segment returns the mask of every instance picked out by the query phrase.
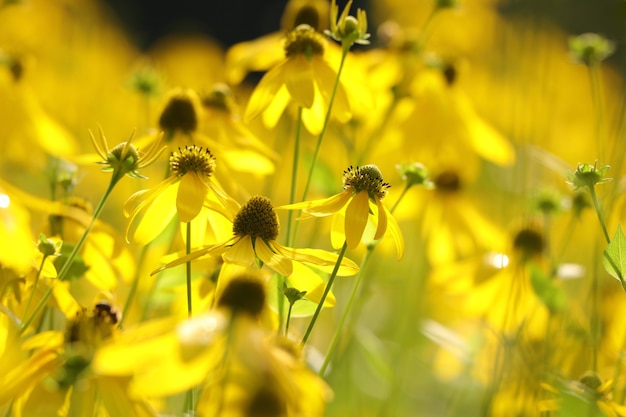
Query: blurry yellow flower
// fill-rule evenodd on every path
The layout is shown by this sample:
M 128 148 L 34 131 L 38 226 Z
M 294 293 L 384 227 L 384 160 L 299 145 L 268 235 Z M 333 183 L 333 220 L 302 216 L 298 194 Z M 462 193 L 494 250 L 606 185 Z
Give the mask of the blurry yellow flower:
M 215 159 L 208 149 L 204 150 L 200 147 L 194 146 L 188 146 L 170 154 L 170 176 L 153 188 L 135 193 L 127 200 L 124 206 L 125 215 L 130 218 L 126 231 L 126 238 L 138 244 L 143 245 L 155 239 L 165 228 L 177 213 L 181 222 L 188 223 L 197 217 L 205 207 L 222 213 L 227 219 L 231 219 L 238 208 L 238 204 L 223 191 L 213 176 L 216 166 Z M 142 218 L 138 217 L 139 213 L 143 213 Z
M 622 405 L 615 401 L 612 394 L 614 382 L 611 378 L 604 381 L 603 382 L 595 372 L 588 371 L 579 380 L 560 380 L 556 387 L 545 383 L 541 386 L 547 391 L 557 395 L 556 399 L 545 400 L 540 403 L 540 411 L 546 411 L 571 410 L 584 410 L 585 415 L 595 416 L 600 415 L 610 417 L 621 417 L 626 416 L 626 406 Z
M 39 362 L 38 367 L 30 370 L 31 375 L 36 374 L 37 378 L 31 386 L 14 396 L 14 411 L 16 415 L 28 416 L 53 415 L 65 416 L 82 415 L 94 415 L 105 412 L 111 415 L 148 416 L 157 414 L 145 400 L 130 397 L 128 387 L 128 378 L 111 377 L 94 372 L 91 363 L 94 355 L 103 344 L 114 337 L 119 316 L 115 308 L 105 301 L 99 301 L 91 312 L 83 309 L 73 318 L 69 320 L 65 333 L 57 331 L 44 332 L 34 336 L 26 342 L 24 348 L 35 350 L 35 357 L 42 357 L 39 353 L 51 353 L 54 359 L 51 363 Z
M 221 243 L 198 249 L 189 254 L 167 264 L 156 270 L 153 274 L 167 268 L 182 264 L 204 256 L 222 256 L 225 262 L 231 263 L 248 267 L 260 267 L 264 265 L 284 276 L 290 276 L 293 270 L 293 261 L 300 262 L 313 266 L 322 267 L 334 266 L 337 259 L 336 255 L 322 250 L 306 249 L 295 249 L 283 246 L 276 241 L 279 233 L 279 222 L 275 211 L 269 199 L 261 196 L 254 196 L 245 204 L 239 210 L 233 221 L 233 237 Z M 344 258 L 342 265 L 345 270 L 357 271 L 358 267 L 351 261 Z
M 303 24 L 288 32 L 284 46 L 285 59 L 275 67 L 265 74 L 252 93 L 245 112 L 244 120 L 249 121 L 262 114 L 264 122 L 269 127 L 274 127 L 291 100 L 303 109 L 302 118 L 305 127 L 313 134 L 317 134 L 321 132 L 325 116 L 333 92 L 337 74 L 324 59 L 325 38 L 309 25 Z M 351 117 L 350 105 L 344 88 L 340 83 L 335 94 L 332 115 L 339 121 L 345 124 Z
M 231 89 L 228 85 L 221 83 L 217 83 L 206 93 L 202 97 L 202 104 L 206 114 L 206 123 L 205 130 L 208 136 L 222 144 L 235 147 L 239 149 L 247 149 L 255 151 L 274 161 L 278 159 L 277 153 L 256 136 L 243 122 L 233 93 Z
M 328 25 L 329 3 L 325 0 L 288 0 L 281 21 L 281 31 L 262 36 L 254 40 L 238 43 L 229 48 L 226 54 L 226 73 L 228 81 L 233 84 L 238 84 L 242 82 L 249 71 L 266 71 L 279 63 L 284 57 L 284 51 L 281 45 L 281 41 L 285 34 L 301 24 L 307 24 L 321 33 Z
M 94 366 L 97 372 L 120 376 L 133 375 L 131 393 L 154 397 L 161 397 L 182 392 L 197 386 L 201 392 L 196 411 L 202 416 L 246 416 L 265 411 L 273 416 L 321 416 L 331 394 L 325 382 L 309 370 L 300 356 L 301 348 L 286 340 L 273 338 L 273 330 L 264 328 L 260 320 L 266 307 L 263 283 L 253 274 L 246 273 L 232 279 L 211 311 L 197 315 L 178 324 L 169 319 L 147 322 L 119 337 L 112 343 L 98 351 L 94 360 Z
M 386 195 L 390 185 L 383 180 L 382 174 L 376 165 L 352 166 L 345 170 L 343 176 L 343 192 L 325 199 L 308 201 L 279 207 L 283 209 L 302 209 L 307 215 L 319 217 L 334 215 L 331 238 L 335 247 L 341 246 L 345 240 L 349 248 L 356 248 L 363 238 L 369 220 L 373 220 L 375 227 L 374 240 L 381 239 L 388 231 L 395 244 L 398 259 L 402 258 L 404 250 L 404 242 L 401 231 L 394 217 L 381 201 Z
M 19 275 L 26 271 L 31 267 L 31 251 L 34 240 L 30 227 L 30 215 L 13 191 L 6 186 L 4 182 L 0 178 L 0 264 L 4 267 L 14 269 Z

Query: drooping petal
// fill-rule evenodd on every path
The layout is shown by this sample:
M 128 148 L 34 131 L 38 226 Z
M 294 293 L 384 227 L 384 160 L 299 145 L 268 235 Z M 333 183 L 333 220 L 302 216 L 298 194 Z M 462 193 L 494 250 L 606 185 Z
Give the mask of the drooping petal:
M 318 217 L 324 217 L 335 213 L 342 209 L 348 202 L 352 194 L 352 190 L 346 190 L 328 198 L 309 201 L 276 207 L 276 209 L 300 209 L 309 214 Z
M 188 255 L 181 256 L 178 258 L 166 264 L 151 272 L 151 276 L 164 270 L 199 258 L 205 256 L 220 256 L 230 249 L 231 245 L 234 245 L 237 241 L 238 237 L 233 237 L 227 241 L 217 244 L 195 250 Z
M 277 243 L 273 242 L 269 242 L 269 246 L 261 238 L 257 238 L 255 246 L 257 255 L 265 265 L 284 276 L 290 276 L 293 270 L 292 260 L 285 256 L 276 249 Z
M 387 215 L 385 210 L 380 200 L 381 199 L 376 198 L 375 200 L 377 208 L 378 220 L 377 228 L 374 237 L 375 240 L 382 238 L 387 228 Z
M 399 260 L 403 257 L 405 245 L 402 233 L 396 220 L 386 207 L 382 206 L 382 207 L 386 214 L 388 223 L 387 228 L 395 244 L 397 253 L 397 260 Z
M 243 236 L 230 248 L 222 254 L 225 261 L 249 267 L 254 267 L 257 265 L 256 260 L 256 254 L 250 236 Z
M 279 89 L 284 83 L 284 67 L 285 63 L 284 62 L 267 72 L 257 85 L 250 98 L 244 116 L 244 121 L 247 123 L 263 112 L 271 103 Z
M 294 273 L 290 275 L 288 279 L 292 286 L 296 288 L 300 291 L 306 291 L 305 298 L 319 304 L 326 286 L 326 284 L 318 274 L 301 264 L 295 263 L 294 266 Z M 335 298 L 332 292 L 329 292 L 324 303 L 324 307 L 333 307 L 335 304 Z
M 367 191 L 361 191 L 354 196 L 346 208 L 345 221 L 345 229 L 346 241 L 349 248 L 352 249 L 356 248 L 361 240 L 368 219 L 369 211 L 369 197 Z
M 331 244 L 334 249 L 340 249 L 343 245 L 346 239 L 345 236 L 345 208 L 344 208 L 332 216 L 331 221 L 331 225 L 330 236 Z
M 267 107 L 263 112 L 262 117 L 262 121 L 265 126 L 271 129 L 275 127 L 278 123 L 285 110 L 291 101 L 291 98 L 284 84 L 277 92 L 273 100 Z
M 302 121 L 307 131 L 314 135 L 319 135 L 324 127 L 327 109 L 327 104 L 321 94 L 317 85 L 316 84 L 314 98 L 312 106 L 309 108 L 304 108 L 302 112 Z
M 282 246 L 274 243 L 272 247 L 284 256 L 299 262 L 305 263 L 327 273 L 331 273 L 338 259 L 338 255 L 328 251 L 320 249 L 301 248 L 297 249 Z M 355 275 L 359 269 L 358 265 L 351 260 L 344 257 L 337 272 L 337 276 L 346 276 Z
M 287 89 L 290 95 L 299 106 L 305 108 L 310 108 L 313 104 L 315 92 L 314 83 L 314 75 L 313 68 L 307 58 L 303 54 L 299 54 L 292 58 L 288 59 L 284 65 L 284 81 Z
M 167 188 L 148 205 L 142 217 L 138 219 L 139 211 L 133 212 L 128 224 L 126 231 L 126 239 L 138 245 L 142 246 L 154 240 L 165 228 L 170 222 L 176 213 L 175 200 L 178 189 L 178 183 L 172 186 Z
M 180 221 L 186 223 L 190 222 L 192 220 L 199 214 L 204 202 L 205 197 L 208 191 L 208 187 L 206 185 L 196 173 L 190 172 L 181 177 L 176 200 L 176 206 Z
M 313 63 L 315 75 L 315 79 L 317 84 L 326 104 L 328 105 L 334 88 L 335 80 L 337 75 L 335 71 L 329 66 L 327 62 L 322 59 L 314 59 Z M 339 121 L 342 123 L 348 122 L 352 116 L 347 95 L 341 83 L 339 83 L 335 95 L 331 114 Z

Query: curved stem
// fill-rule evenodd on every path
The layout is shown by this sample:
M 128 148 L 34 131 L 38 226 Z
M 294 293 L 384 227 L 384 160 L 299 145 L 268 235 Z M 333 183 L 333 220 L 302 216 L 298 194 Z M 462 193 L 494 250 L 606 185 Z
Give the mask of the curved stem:
M 44 255 L 41 262 L 35 278 L 35 281 L 33 285 L 33 288 L 30 294 L 26 307 L 23 314 L 27 315 L 30 309 L 34 295 L 34 294 L 37 289 L 37 287 L 46 258 L 47 260 L 47 255 Z
M 344 256 L 347 249 L 347 242 L 344 241 L 344 243 L 339 253 L 336 263 L 330 276 L 324 291 L 315 311 L 302 340 L 302 344 L 306 343 L 316 322 L 322 308 L 336 276 Z
M 341 58 L 337 74 L 329 102 L 328 109 L 326 113 L 322 129 L 318 138 L 316 146 L 311 163 L 302 198 L 302 201 L 306 200 L 312 178 L 320 151 L 322 141 L 325 135 L 329 122 L 336 93 L 340 82 L 340 78 L 348 51 L 344 49 L 342 52 Z
M 327 353 L 323 363 L 318 373 L 319 375 L 323 376 L 333 356 L 338 343 L 343 333 L 343 329 L 350 312 L 352 311 L 352 307 L 361 284 L 364 274 L 363 272 L 367 265 L 375 247 L 375 245 L 369 245 L 367 251 L 362 261 L 354 284 L 347 304 L 337 325 Z
M 73 247 L 72 251 L 58 273 L 56 278 L 60 281 L 63 281 L 78 253 L 84 244 L 95 222 L 101 213 L 114 187 L 124 175 L 121 171 L 117 170 L 113 172 L 113 173 L 109 184 L 96 208 L 95 208 L 90 221 L 76 245 Z M 31 315 L 22 324 L 20 328 L 20 333 L 24 332 L 46 304 L 53 292 L 53 287 L 51 286 L 45 294 Z
M 595 187 L 591 186 L 592 187 L 588 187 L 590 192 L 591 198 L 599 221 L 607 244 L 611 241 L 606 224 L 604 220 L 600 205 L 595 191 Z

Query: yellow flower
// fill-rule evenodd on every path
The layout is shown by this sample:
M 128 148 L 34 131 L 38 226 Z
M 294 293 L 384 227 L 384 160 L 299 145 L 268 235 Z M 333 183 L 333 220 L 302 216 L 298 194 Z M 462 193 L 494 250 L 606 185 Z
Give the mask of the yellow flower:
M 194 146 L 188 146 L 170 154 L 170 176 L 153 188 L 135 193 L 127 200 L 124 206 L 125 215 L 130 218 L 126 231 L 126 240 L 132 239 L 136 244 L 144 245 L 157 237 L 177 213 L 181 222 L 188 223 L 197 218 L 205 207 L 222 213 L 229 220 L 238 209 L 238 204 L 222 190 L 213 177 L 216 165 L 215 159 L 209 150 Z M 140 219 L 139 213 L 144 213 Z
M 331 197 L 323 199 L 303 202 L 279 207 L 283 209 L 302 209 L 307 215 L 319 217 L 334 215 L 331 236 L 334 247 L 341 246 L 345 240 L 349 248 L 356 248 L 363 238 L 369 220 L 375 224 L 374 240 L 380 240 L 388 231 L 395 243 L 398 260 L 402 258 L 404 250 L 404 240 L 400 229 L 394 217 L 381 201 L 386 195 L 390 185 L 383 180 L 382 174 L 377 166 L 371 164 L 353 168 L 352 166 L 345 170 L 343 176 L 343 185 L 344 191 Z
M 285 60 L 265 74 L 251 95 L 244 117 L 244 121 L 249 121 L 262 114 L 264 123 L 270 127 L 274 127 L 291 100 L 303 109 L 302 120 L 305 127 L 313 134 L 317 134 L 321 132 L 325 116 L 334 87 L 337 74 L 324 59 L 325 40 L 322 35 L 310 26 L 305 24 L 301 24 L 287 34 L 284 47 L 285 51 Z M 343 86 L 339 83 L 335 96 L 332 114 L 339 122 L 346 123 L 351 117 L 351 111 L 347 96 Z
M 325 267 L 334 266 L 337 259 L 336 255 L 322 250 L 306 249 L 295 249 L 283 246 L 276 241 L 279 231 L 279 222 L 275 211 L 269 199 L 261 196 L 254 196 L 245 204 L 239 210 L 233 221 L 233 236 L 224 242 L 195 250 L 191 254 L 184 256 L 166 264 L 153 272 L 153 274 L 168 268 L 185 263 L 204 256 L 222 256 L 225 262 L 248 267 L 257 267 L 265 265 L 283 276 L 290 276 L 293 270 L 293 261 L 301 262 L 314 267 Z M 354 273 L 359 269 L 352 261 L 344 259 L 342 263 L 342 273 Z
M 589 371 L 584 373 L 582 377 L 577 380 L 566 380 L 558 381 L 557 388 L 545 383 L 541 386 L 546 390 L 554 394 L 558 395 L 557 399 L 544 400 L 540 404 L 540 411 L 557 411 L 561 409 L 566 409 L 571 410 L 578 409 L 585 410 L 585 414 L 595 416 L 599 413 L 604 416 L 611 417 L 621 417 L 626 416 L 626 406 L 620 404 L 614 400 L 612 394 L 614 382 L 612 379 L 602 381 L 598 375 L 594 372 Z
M 33 358 L 39 359 L 27 373 L 31 379 L 31 383 L 20 392 L 15 392 L 13 408 L 16 415 L 28 416 L 47 415 L 96 415 L 104 412 L 110 415 L 157 415 L 146 401 L 130 396 L 128 386 L 129 378 L 106 375 L 96 372 L 91 365 L 93 357 L 101 346 L 115 337 L 119 315 L 114 307 L 106 301 L 99 301 L 91 312 L 84 309 L 68 321 L 65 332 L 55 331 L 42 332 L 23 343 L 23 349 L 34 350 Z M 20 381 L 24 379 L 17 376 L 16 380 Z
M 162 397 L 175 394 L 195 387 L 201 391 L 196 410 L 202 416 L 249 416 L 262 411 L 274 416 L 321 416 L 331 394 L 325 382 L 308 368 L 301 355 L 301 347 L 273 335 L 274 330 L 263 327 L 262 316 L 266 309 L 264 285 L 254 273 L 246 272 L 232 280 L 217 301 L 214 309 L 177 323 L 168 318 L 145 323 L 121 335 L 112 343 L 98 351 L 94 360 L 94 368 L 97 372 L 120 377 L 132 375 L 131 392 L 152 397 Z

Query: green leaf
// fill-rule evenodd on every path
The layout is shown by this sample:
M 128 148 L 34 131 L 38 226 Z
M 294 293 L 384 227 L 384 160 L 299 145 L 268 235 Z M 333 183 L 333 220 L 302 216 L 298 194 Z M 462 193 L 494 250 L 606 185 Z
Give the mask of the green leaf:
M 626 283 L 624 279 L 624 273 L 626 270 L 626 238 L 620 225 L 619 224 L 617 230 L 612 240 L 604 251 L 602 262 L 605 269 L 609 274 L 619 280 L 624 290 L 626 291 Z
M 556 285 L 554 279 L 546 275 L 534 264 L 530 264 L 530 276 L 532 288 L 539 299 L 550 311 L 554 313 L 562 311 L 565 306 L 566 297 L 562 289 Z
M 65 276 L 64 280 L 67 281 L 80 278 L 89 270 L 89 266 L 84 263 L 84 261 L 80 255 L 76 255 L 70 267 Z M 60 252 L 60 256 L 54 260 L 54 264 L 57 271 L 60 271 L 67 260 L 73 249 L 74 245 L 66 242 L 63 245 Z

